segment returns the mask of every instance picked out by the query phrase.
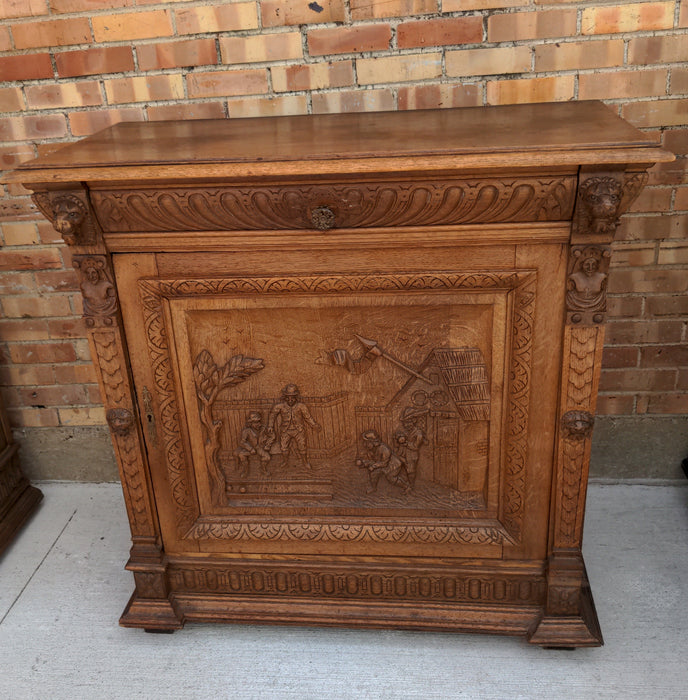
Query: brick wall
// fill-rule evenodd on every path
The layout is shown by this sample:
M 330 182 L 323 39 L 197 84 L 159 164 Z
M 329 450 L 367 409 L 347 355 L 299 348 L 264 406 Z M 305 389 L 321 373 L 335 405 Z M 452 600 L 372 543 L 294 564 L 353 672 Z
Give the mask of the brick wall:
M 611 309 L 599 413 L 615 416 L 675 416 L 688 413 L 688 345 L 686 335 L 688 265 L 688 0 L 619 3 L 548 0 L 268 0 L 233 2 L 224 0 L 0 0 L 0 162 L 5 169 L 121 120 L 197 119 L 368 110 L 410 109 L 597 98 L 679 155 L 677 162 L 652 169 L 650 183 L 622 224 L 613 256 L 614 274 L 609 297 Z M 49 225 L 41 221 L 22 187 L 0 190 L 0 216 L 3 246 L 0 250 L 0 385 L 14 427 L 102 426 L 104 420 L 80 315 L 80 303 L 67 249 Z

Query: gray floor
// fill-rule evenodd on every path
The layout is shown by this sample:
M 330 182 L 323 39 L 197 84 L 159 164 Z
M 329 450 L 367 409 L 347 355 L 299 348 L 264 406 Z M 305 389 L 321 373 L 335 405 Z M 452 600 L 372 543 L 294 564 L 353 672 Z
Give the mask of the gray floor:
M 153 635 L 117 627 L 117 620 L 132 590 L 132 576 L 123 569 L 129 545 L 123 502 L 118 485 L 43 483 L 44 504 L 0 561 L 0 699 L 210 698 L 599 698 L 688 699 L 688 488 L 681 486 L 592 485 L 590 492 L 584 551 L 606 643 L 602 649 L 580 649 L 573 652 L 542 650 L 519 639 L 493 636 L 277 627 L 192 625 L 172 635 Z

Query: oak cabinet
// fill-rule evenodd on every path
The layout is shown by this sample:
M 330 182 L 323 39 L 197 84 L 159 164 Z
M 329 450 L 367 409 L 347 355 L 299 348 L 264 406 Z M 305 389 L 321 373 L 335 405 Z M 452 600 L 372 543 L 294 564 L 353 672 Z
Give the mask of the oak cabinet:
M 602 642 L 580 550 L 586 483 L 602 345 L 611 241 L 620 216 L 639 193 L 652 163 L 672 158 L 598 102 L 511 107 L 215 121 L 121 124 L 24 166 L 12 176 L 34 190 L 34 202 L 70 243 L 84 298 L 84 314 L 122 477 L 133 541 L 129 564 L 137 587 L 120 623 L 152 630 L 171 630 L 189 621 L 240 621 L 497 632 L 524 635 L 533 643 L 550 646 L 598 645 Z

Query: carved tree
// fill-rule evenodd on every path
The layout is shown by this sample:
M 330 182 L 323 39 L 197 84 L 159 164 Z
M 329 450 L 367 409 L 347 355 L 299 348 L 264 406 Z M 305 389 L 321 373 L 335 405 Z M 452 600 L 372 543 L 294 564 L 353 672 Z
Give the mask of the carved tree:
M 211 488 L 216 499 L 224 493 L 224 479 L 218 457 L 220 448 L 219 437 L 222 421 L 214 419 L 212 413 L 213 404 L 221 391 L 241 383 L 253 374 L 264 368 L 264 360 L 237 355 L 233 356 L 222 368 L 218 368 L 209 350 L 203 350 L 196 358 L 193 369 L 196 391 L 199 402 L 200 417 L 204 432 L 204 444 L 207 462 L 211 476 Z

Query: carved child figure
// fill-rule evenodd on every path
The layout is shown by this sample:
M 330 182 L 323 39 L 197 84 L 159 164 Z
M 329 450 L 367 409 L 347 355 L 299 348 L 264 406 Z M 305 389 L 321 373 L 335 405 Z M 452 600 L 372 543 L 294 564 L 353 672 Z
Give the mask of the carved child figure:
M 75 259 L 74 265 L 80 270 L 81 276 L 80 286 L 84 299 L 84 314 L 89 317 L 106 317 L 112 315 L 117 307 L 116 295 L 114 286 L 106 274 L 104 261 L 95 257 L 86 257 L 81 259 Z
M 367 494 L 376 491 L 379 481 L 382 476 L 390 483 L 403 489 L 405 493 L 410 493 L 412 485 L 408 477 L 404 461 L 384 442 L 375 430 L 367 430 L 362 433 L 361 437 L 369 459 L 358 459 L 356 463 L 358 467 L 367 469 L 370 483 L 367 489 Z
M 240 434 L 239 444 L 234 453 L 237 458 L 240 469 L 240 475 L 243 479 L 248 476 L 250 467 L 250 457 L 253 455 L 258 455 L 260 459 L 260 468 L 263 475 L 270 476 L 267 466 L 270 459 L 270 453 L 264 448 L 262 417 L 260 413 L 256 411 L 252 411 L 248 415 L 246 423 Z
M 412 485 L 415 484 L 417 469 L 420 453 L 420 449 L 423 445 L 428 444 L 427 438 L 422 426 L 424 413 L 412 407 L 406 407 L 402 413 L 401 418 L 402 427 L 405 435 L 403 455 L 409 480 Z
M 314 420 L 305 404 L 300 401 L 300 389 L 294 384 L 288 384 L 282 391 L 281 400 L 272 407 L 268 421 L 267 432 L 272 441 L 278 440 L 282 457 L 281 466 L 286 466 L 292 447 L 294 447 L 302 465 L 309 470 L 313 469 L 308 458 L 306 425 L 317 431 L 321 431 L 321 426 Z

